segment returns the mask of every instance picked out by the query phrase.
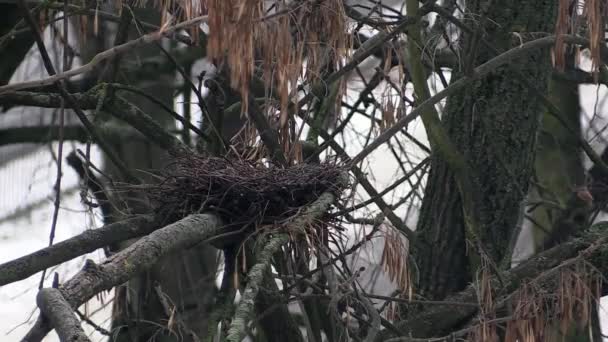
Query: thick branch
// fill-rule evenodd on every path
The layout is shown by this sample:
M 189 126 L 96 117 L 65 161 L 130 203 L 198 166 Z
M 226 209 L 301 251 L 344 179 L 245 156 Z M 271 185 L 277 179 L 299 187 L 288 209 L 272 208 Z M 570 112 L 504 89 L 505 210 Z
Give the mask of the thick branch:
M 113 116 L 126 122 L 145 136 L 152 142 L 169 151 L 185 150 L 187 147 L 173 135 L 168 132 L 157 123 L 148 115 L 132 104 L 128 102 L 119 96 L 115 96 L 111 102 L 109 98 L 102 108 L 106 110 Z M 62 95 L 51 93 L 44 94 L 29 92 L 10 92 L 12 93 L 0 94 L 0 105 L 8 104 L 40 107 L 49 108 L 56 108 L 61 107 Z M 81 93 L 69 94 L 75 103 L 83 110 L 96 108 L 99 96 L 98 88 L 95 88 L 86 93 Z
M 156 231 L 140 239 L 129 247 L 114 255 L 99 265 L 89 260 L 81 271 L 59 288 L 64 297 L 73 308 L 78 307 L 97 294 L 127 281 L 155 264 L 163 257 L 169 254 L 189 248 L 221 233 L 222 229 L 222 224 L 216 216 L 208 214 L 194 214 Z M 51 329 L 47 320 L 40 315 L 35 324 L 22 341 L 30 342 L 41 341 Z
M 69 304 L 62 295 L 60 291 L 54 288 L 45 288 L 40 290 L 37 296 L 37 304 L 42 314 L 50 321 L 50 325 L 55 329 L 61 342 L 89 342 L 89 340 Z
M 100 228 L 96 229 L 87 230 L 79 235 L 35 252 L 5 263 L 0 265 L 0 286 L 24 279 L 42 270 L 59 264 L 85 254 L 115 243 L 147 234 L 151 232 L 158 227 L 150 216 L 141 216 L 110 224 Z
M 104 106 L 113 116 L 126 122 L 136 129 L 149 139 L 150 141 L 167 150 L 175 152 L 180 151 L 187 151 L 188 147 L 181 142 L 177 137 L 168 132 L 151 117 L 134 105 L 128 102 L 119 96 L 116 96 L 112 104 L 107 104 Z
M 48 108 L 60 108 L 62 99 L 61 95 L 56 93 L 44 93 L 21 91 L 17 91 L 0 94 L 0 106 L 26 106 Z M 97 100 L 97 94 L 93 91 L 85 93 L 71 93 L 72 97 L 82 110 L 96 109 Z
M 583 237 L 569 241 L 537 255 L 513 269 L 506 272 L 502 275 L 502 282 L 494 276 L 491 281 L 493 288 L 500 289 L 500 293 L 507 294 L 514 292 L 528 279 L 534 278 L 544 272 L 560 265 L 570 259 L 582 256 L 602 273 L 608 272 L 608 263 L 605 256 L 608 255 L 608 244 L 597 245 L 598 241 L 604 241 L 608 236 L 608 222 L 603 222 L 593 226 Z M 472 318 L 478 311 L 478 307 L 468 306 L 456 306 L 447 304 L 429 307 L 409 318 L 396 324 L 399 328 L 414 337 L 440 336 L 450 332 L 457 326 Z M 446 302 L 456 302 L 469 303 L 478 302 L 477 294 L 478 290 L 474 285 L 470 285 L 464 290 L 447 298 Z M 384 340 L 391 334 L 385 330 L 381 336 Z M 588 254 L 582 252 L 587 250 L 591 247 L 596 247 Z

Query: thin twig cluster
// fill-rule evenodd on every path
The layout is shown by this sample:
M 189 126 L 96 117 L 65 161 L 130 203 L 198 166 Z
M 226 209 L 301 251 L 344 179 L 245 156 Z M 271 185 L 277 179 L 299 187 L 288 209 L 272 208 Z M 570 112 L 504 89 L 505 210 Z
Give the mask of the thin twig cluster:
M 300 208 L 313 202 L 324 192 L 339 193 L 345 186 L 341 180 L 342 171 L 340 167 L 332 164 L 300 164 L 287 168 L 269 167 L 243 160 L 234 160 L 196 155 L 178 156 L 161 174 L 164 179 L 160 184 L 147 186 L 146 191 L 154 204 L 157 213 L 171 221 L 178 220 L 192 213 L 212 212 L 220 216 L 225 222 L 239 226 L 250 223 L 263 224 L 271 224 L 294 215 Z

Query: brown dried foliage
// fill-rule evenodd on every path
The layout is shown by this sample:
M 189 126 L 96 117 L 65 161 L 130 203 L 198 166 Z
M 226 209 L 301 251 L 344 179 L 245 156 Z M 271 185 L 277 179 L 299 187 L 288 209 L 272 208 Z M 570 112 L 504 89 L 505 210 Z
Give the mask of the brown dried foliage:
M 474 341 L 498 341 L 499 339 L 494 322 L 496 317 L 496 303 L 494 299 L 495 294 L 492 287 L 490 265 L 489 266 L 490 261 L 486 258 L 481 258 L 482 265 L 477 283 L 479 303 L 479 323 L 469 335 L 469 340 Z
M 382 267 L 388 275 L 390 280 L 395 283 L 402 295 L 407 295 L 411 300 L 412 294 L 412 284 L 408 264 L 409 250 L 408 243 L 396 229 L 387 226 L 387 228 L 384 233 L 384 240 L 385 242 L 382 254 L 381 263 Z
M 512 307 L 513 319 L 508 321 L 505 338 L 506 342 L 523 341 L 521 342 L 556 341 L 558 335 L 564 337 L 568 331 L 574 326 L 581 328 L 588 327 L 591 321 L 592 309 L 598 305 L 601 280 L 601 275 L 593 268 L 581 262 L 562 268 L 554 278 L 556 283 L 555 291 L 551 291 L 547 286 L 540 286 L 540 277 L 537 281 L 524 284 L 517 293 Z M 555 329 L 559 327 L 559 334 Z
M 338 0 L 318 1 L 314 0 L 292 3 L 281 1 L 270 2 L 262 0 L 206 0 L 205 4 L 209 14 L 209 29 L 208 50 L 209 56 L 217 61 L 226 61 L 230 69 L 231 86 L 239 91 L 244 100 L 242 110 L 246 112 L 249 83 L 257 65 L 261 65 L 262 77 L 269 93 L 277 94 L 280 102 L 279 107 L 281 113 L 279 127 L 280 132 L 286 129 L 289 118 L 287 111 L 289 99 L 294 97 L 297 81 L 301 76 L 312 81 L 317 80 L 321 70 L 327 66 L 339 64 L 347 53 L 351 45 L 346 26 L 347 21 L 342 1 Z M 304 73 L 303 61 L 307 61 Z M 273 7 L 271 12 L 268 8 L 269 4 Z M 287 142 L 283 141 L 283 146 L 288 146 Z M 285 133 L 283 140 L 288 139 Z
M 586 21 L 589 41 L 589 45 L 590 57 L 592 64 L 591 68 L 597 81 L 597 73 L 601 64 L 600 52 L 602 44 L 604 44 L 604 25 L 603 21 L 607 7 L 604 0 L 585 0 L 582 6 L 582 19 Z M 563 70 L 565 65 L 565 56 L 566 50 L 562 35 L 570 33 L 575 35 L 580 25 L 578 13 L 579 9 L 578 6 L 579 2 L 574 0 L 559 0 L 558 15 L 556 22 L 555 34 L 557 35 L 556 43 L 554 49 L 554 63 L 558 70 Z
M 568 33 L 571 27 L 570 22 L 570 14 L 569 16 L 571 0 L 559 0 L 558 11 L 558 17 L 556 23 L 555 33 L 557 37 L 554 49 L 554 62 L 555 66 L 558 70 L 563 71 L 565 66 L 565 46 L 564 41 L 562 35 Z
M 597 72 L 601 63 L 600 54 L 600 50 L 604 40 L 604 32 L 603 17 L 604 7 L 601 0 L 585 0 L 585 8 L 584 12 L 586 16 L 589 30 L 589 36 L 590 44 L 589 48 L 591 56 L 592 66 L 592 70 L 597 76 Z

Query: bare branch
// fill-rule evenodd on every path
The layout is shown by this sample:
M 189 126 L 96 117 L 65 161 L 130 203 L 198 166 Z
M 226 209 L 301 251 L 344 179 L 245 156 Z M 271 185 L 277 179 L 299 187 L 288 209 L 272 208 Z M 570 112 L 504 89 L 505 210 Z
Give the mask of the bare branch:
M 552 35 L 534 40 L 523 44 L 518 47 L 511 49 L 481 65 L 475 68 L 470 76 L 465 76 L 456 81 L 452 82 L 448 87 L 421 103 L 407 115 L 399 120 L 375 139 L 356 156 L 352 158 L 352 163 L 355 164 L 361 161 L 377 148 L 386 142 L 393 136 L 427 110 L 431 108 L 449 95 L 466 87 L 473 81 L 481 78 L 494 71 L 498 68 L 522 56 L 535 50 L 552 46 L 556 40 L 556 36 Z M 589 40 L 583 38 L 571 35 L 564 35 L 563 38 L 565 42 L 569 43 L 587 45 Z
M 77 75 L 85 73 L 91 70 L 98 64 L 105 60 L 109 59 L 123 53 L 129 52 L 135 47 L 151 43 L 182 29 L 207 22 L 207 15 L 197 17 L 159 31 L 145 35 L 139 38 L 117 46 L 102 52 L 93 57 L 90 62 L 80 67 L 39 80 L 22 82 L 8 85 L 0 87 L 0 94 L 12 91 L 36 87 L 53 84 L 53 83 L 73 77 Z
M 50 321 L 50 325 L 54 328 L 59 336 L 60 341 L 65 342 L 90 342 L 81 326 L 79 321 L 75 316 L 74 312 L 59 290 L 52 288 L 44 288 L 39 291 L 37 297 L 37 304 L 42 314 Z
M 218 234 L 222 231 L 223 225 L 217 216 L 206 214 L 194 214 L 147 235 L 120 252 L 114 255 L 99 265 L 88 259 L 83 269 L 68 281 L 62 285 L 59 289 L 73 309 L 78 307 L 97 294 L 127 281 L 158 262 L 163 257 L 169 254 L 189 248 Z M 23 340 L 30 342 L 41 341 L 52 328 L 43 317 L 39 316 L 36 322 Z
M 150 216 L 141 216 L 110 224 L 100 228 L 96 229 L 87 230 L 79 235 L 42 249 L 30 254 L 10 261 L 0 265 L 0 286 L 24 279 L 46 268 L 51 267 L 85 254 L 115 243 L 147 234 L 151 232 L 158 227 Z

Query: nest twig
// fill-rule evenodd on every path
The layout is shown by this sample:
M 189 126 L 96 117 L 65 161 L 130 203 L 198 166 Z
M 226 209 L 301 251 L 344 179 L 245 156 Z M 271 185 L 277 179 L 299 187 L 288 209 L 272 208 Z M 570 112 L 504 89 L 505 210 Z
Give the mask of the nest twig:
M 161 174 L 164 179 L 160 184 L 149 186 L 146 191 L 155 205 L 155 212 L 170 221 L 176 221 L 192 213 L 212 212 L 221 217 L 225 222 L 237 227 L 251 223 L 262 224 L 271 224 L 294 215 L 299 208 L 313 202 L 324 192 L 331 192 L 337 195 L 346 185 L 342 179 L 342 168 L 331 164 L 302 164 L 286 168 L 268 167 L 242 160 L 233 160 L 196 155 L 178 156 L 171 165 Z

